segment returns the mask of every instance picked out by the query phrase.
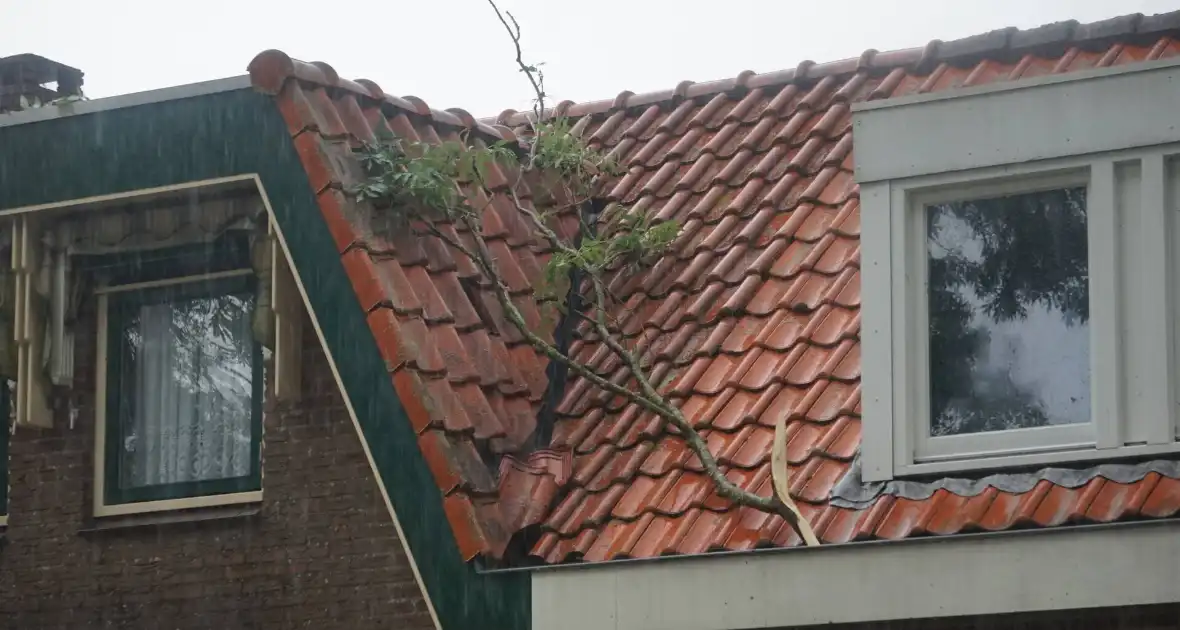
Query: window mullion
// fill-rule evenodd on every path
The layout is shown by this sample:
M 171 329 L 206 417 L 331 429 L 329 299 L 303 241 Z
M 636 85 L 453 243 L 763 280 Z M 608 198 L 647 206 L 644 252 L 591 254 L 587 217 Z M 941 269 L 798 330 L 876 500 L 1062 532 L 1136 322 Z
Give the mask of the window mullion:
M 1121 370 L 1123 346 L 1119 320 L 1120 311 L 1117 287 L 1119 256 L 1119 224 L 1116 208 L 1115 170 L 1113 161 L 1105 160 L 1094 163 L 1091 168 L 1091 179 L 1087 197 L 1091 335 L 1091 414 L 1096 428 L 1096 446 L 1101 449 L 1119 447 L 1122 443 L 1120 419 L 1122 415 L 1124 390 Z
M 1169 246 L 1170 228 L 1165 200 L 1165 161 L 1163 153 L 1150 153 L 1143 157 L 1140 184 L 1141 232 L 1135 254 L 1143 258 L 1138 266 L 1144 276 L 1138 279 L 1148 288 L 1144 293 L 1146 303 L 1134 306 L 1142 333 L 1155 342 L 1142 345 L 1148 352 L 1135 360 L 1142 362 L 1141 378 L 1145 381 L 1140 389 L 1143 394 L 1142 411 L 1129 421 L 1144 422 L 1141 432 L 1150 444 L 1166 444 L 1173 440 L 1173 418 L 1176 402 L 1175 388 L 1174 329 L 1172 322 L 1173 297 Z

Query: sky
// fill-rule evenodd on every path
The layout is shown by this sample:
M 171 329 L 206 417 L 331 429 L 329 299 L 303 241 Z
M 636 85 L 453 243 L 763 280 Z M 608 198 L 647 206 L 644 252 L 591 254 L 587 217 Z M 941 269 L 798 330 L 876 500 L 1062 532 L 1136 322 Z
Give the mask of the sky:
M 86 96 L 97 98 L 244 74 L 249 61 L 261 50 L 277 48 L 300 60 L 328 62 L 343 78 L 370 78 L 390 94 L 418 96 L 435 108 L 462 107 L 477 116 L 492 116 L 507 108 L 528 109 L 531 91 L 514 64 L 514 49 L 486 0 L 324 0 L 204 0 L 196 3 L 171 0 L 0 0 L 0 57 L 29 51 L 84 70 Z M 1180 0 L 850 0 L 830 1 L 770 0 L 725 0 L 721 2 L 654 0 L 498 0 L 502 9 L 514 12 L 522 28 L 525 61 L 543 63 L 552 102 L 609 99 L 624 89 L 638 93 L 671 88 L 683 80 L 704 81 L 732 77 L 746 69 L 762 72 L 793 68 L 802 60 L 821 62 L 859 56 L 866 49 L 886 50 L 921 46 L 933 39 L 949 40 L 1008 26 L 1026 28 L 1069 18 L 1087 22 L 1134 12 L 1151 14 L 1180 9 Z

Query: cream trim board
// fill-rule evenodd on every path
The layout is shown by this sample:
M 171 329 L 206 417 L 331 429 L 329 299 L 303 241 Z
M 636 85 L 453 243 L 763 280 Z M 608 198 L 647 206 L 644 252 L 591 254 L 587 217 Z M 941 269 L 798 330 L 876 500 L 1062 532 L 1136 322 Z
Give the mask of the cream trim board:
M 277 241 L 275 222 L 268 220 L 268 238 L 270 242 L 271 268 L 271 305 L 274 315 L 274 395 L 279 401 L 298 402 L 302 396 L 302 345 L 304 306 L 294 278 L 292 269 Z
M 1147 398 L 1153 405 L 1144 410 L 1147 415 L 1170 418 L 1171 422 L 1153 423 L 1143 434 L 1133 437 L 1149 444 L 1167 444 L 1176 441 L 1176 426 L 1180 419 L 1174 412 L 1177 408 L 1177 371 L 1175 346 L 1176 328 L 1180 313 L 1174 306 L 1176 282 L 1180 282 L 1180 276 L 1173 273 L 1174 249 L 1180 242 L 1173 239 L 1172 231 L 1179 207 L 1169 204 L 1168 198 L 1180 180 L 1180 171 L 1169 169 L 1169 163 L 1174 165 L 1176 161 L 1158 153 L 1143 156 L 1138 168 L 1140 179 L 1137 186 L 1126 186 L 1139 193 L 1132 199 L 1141 211 L 1135 214 L 1141 219 L 1137 232 L 1128 240 L 1136 241 L 1136 248 L 1143 267 L 1143 284 L 1133 285 L 1148 289 L 1141 296 L 1122 300 L 1141 309 L 1147 319 L 1144 324 L 1149 330 L 1162 331 L 1162 336 L 1147 343 L 1161 351 L 1143 354 L 1150 364 L 1143 366 L 1142 390 L 1160 392 L 1164 395 Z M 1125 201 L 1123 191 L 1116 190 L 1118 211 L 1129 211 L 1132 204 Z M 1126 180 L 1125 173 L 1117 173 L 1116 182 Z M 1121 164 L 1115 168 L 1129 169 L 1129 165 Z M 1139 393 L 1131 389 L 1127 397 Z
M 106 505 L 95 505 L 93 512 L 94 517 L 105 517 L 190 509 L 214 507 L 252 503 L 260 503 L 263 499 L 263 490 L 246 492 L 212 495 L 206 495 L 177 499 Z
M 900 360 L 901 352 L 894 352 L 892 346 L 893 283 L 897 280 L 892 271 L 892 253 L 898 248 L 891 248 L 890 188 L 888 182 L 863 184 L 860 188 L 861 218 L 861 311 L 862 323 L 861 340 L 862 360 L 861 381 L 863 408 L 866 418 L 876 418 L 876 421 L 862 421 L 862 476 L 867 479 L 890 479 L 894 470 L 894 445 L 904 452 L 903 436 L 894 436 L 892 418 L 896 415 L 892 405 L 902 405 L 904 389 L 894 389 L 894 360 Z M 871 451 L 864 446 L 874 446 Z
M 53 417 L 47 401 L 48 384 L 41 362 L 45 334 L 46 320 L 42 313 L 34 311 L 34 303 L 39 297 L 34 285 L 41 261 L 41 241 L 36 236 L 35 220 L 27 215 L 12 220 L 12 254 L 11 267 L 14 278 L 14 311 L 13 338 L 17 351 L 17 369 L 14 408 L 15 406 L 15 425 L 48 428 L 53 426 Z
M 1164 173 L 1166 180 L 1163 202 L 1166 214 L 1165 230 L 1166 248 L 1168 259 L 1167 268 L 1171 278 L 1180 280 L 1180 255 L 1174 249 L 1180 246 L 1180 182 L 1180 158 L 1170 158 L 1163 161 Z M 1172 320 L 1171 352 L 1169 356 L 1174 367 L 1180 360 L 1180 291 L 1173 285 L 1169 285 L 1170 294 L 1167 306 L 1177 317 Z M 1178 416 L 1172 428 L 1172 437 L 1180 441 L 1180 416 Z M 1173 390 L 1171 394 L 1174 407 L 1180 404 L 1180 393 Z M 1180 366 L 1173 369 L 1180 370 Z
M 1168 291 L 1153 299 L 1128 292 L 1146 287 L 1155 292 L 1180 279 L 1169 255 L 1177 208 L 1165 208 L 1163 187 L 1177 185 L 1180 175 L 1164 176 L 1165 157 L 1180 153 L 1180 144 L 1162 147 L 866 184 L 862 193 L 862 251 L 866 293 L 862 298 L 865 403 L 863 456 L 865 480 L 876 481 L 907 475 L 1176 452 L 1175 370 L 1177 309 Z M 977 198 L 1079 185 L 1087 186 L 1088 249 L 1090 286 L 1090 326 L 1091 418 L 1086 423 L 953 436 L 930 437 L 925 205 L 952 200 Z M 1152 177 L 1138 178 L 1140 165 L 1147 165 Z

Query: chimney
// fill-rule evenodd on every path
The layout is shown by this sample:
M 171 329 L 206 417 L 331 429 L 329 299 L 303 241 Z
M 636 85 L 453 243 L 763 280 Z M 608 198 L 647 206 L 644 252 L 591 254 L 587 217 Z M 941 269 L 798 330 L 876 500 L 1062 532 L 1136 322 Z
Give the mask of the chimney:
M 82 71 L 34 54 L 28 53 L 0 58 L 0 113 L 18 111 L 28 108 L 39 107 L 59 98 L 70 96 L 81 96 L 81 88 L 83 81 Z

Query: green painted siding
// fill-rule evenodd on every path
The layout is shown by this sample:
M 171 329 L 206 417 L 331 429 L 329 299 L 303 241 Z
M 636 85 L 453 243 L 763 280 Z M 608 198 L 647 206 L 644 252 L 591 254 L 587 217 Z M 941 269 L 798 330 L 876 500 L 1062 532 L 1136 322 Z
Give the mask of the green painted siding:
M 528 630 L 531 604 L 529 578 L 526 573 L 481 575 L 461 559 L 445 517 L 440 496 L 375 345 L 281 117 L 270 98 L 247 90 L 223 93 L 0 129 L 0 209 L 17 207 L 248 173 L 259 173 L 311 301 L 384 482 L 389 491 L 430 596 L 446 630 Z

